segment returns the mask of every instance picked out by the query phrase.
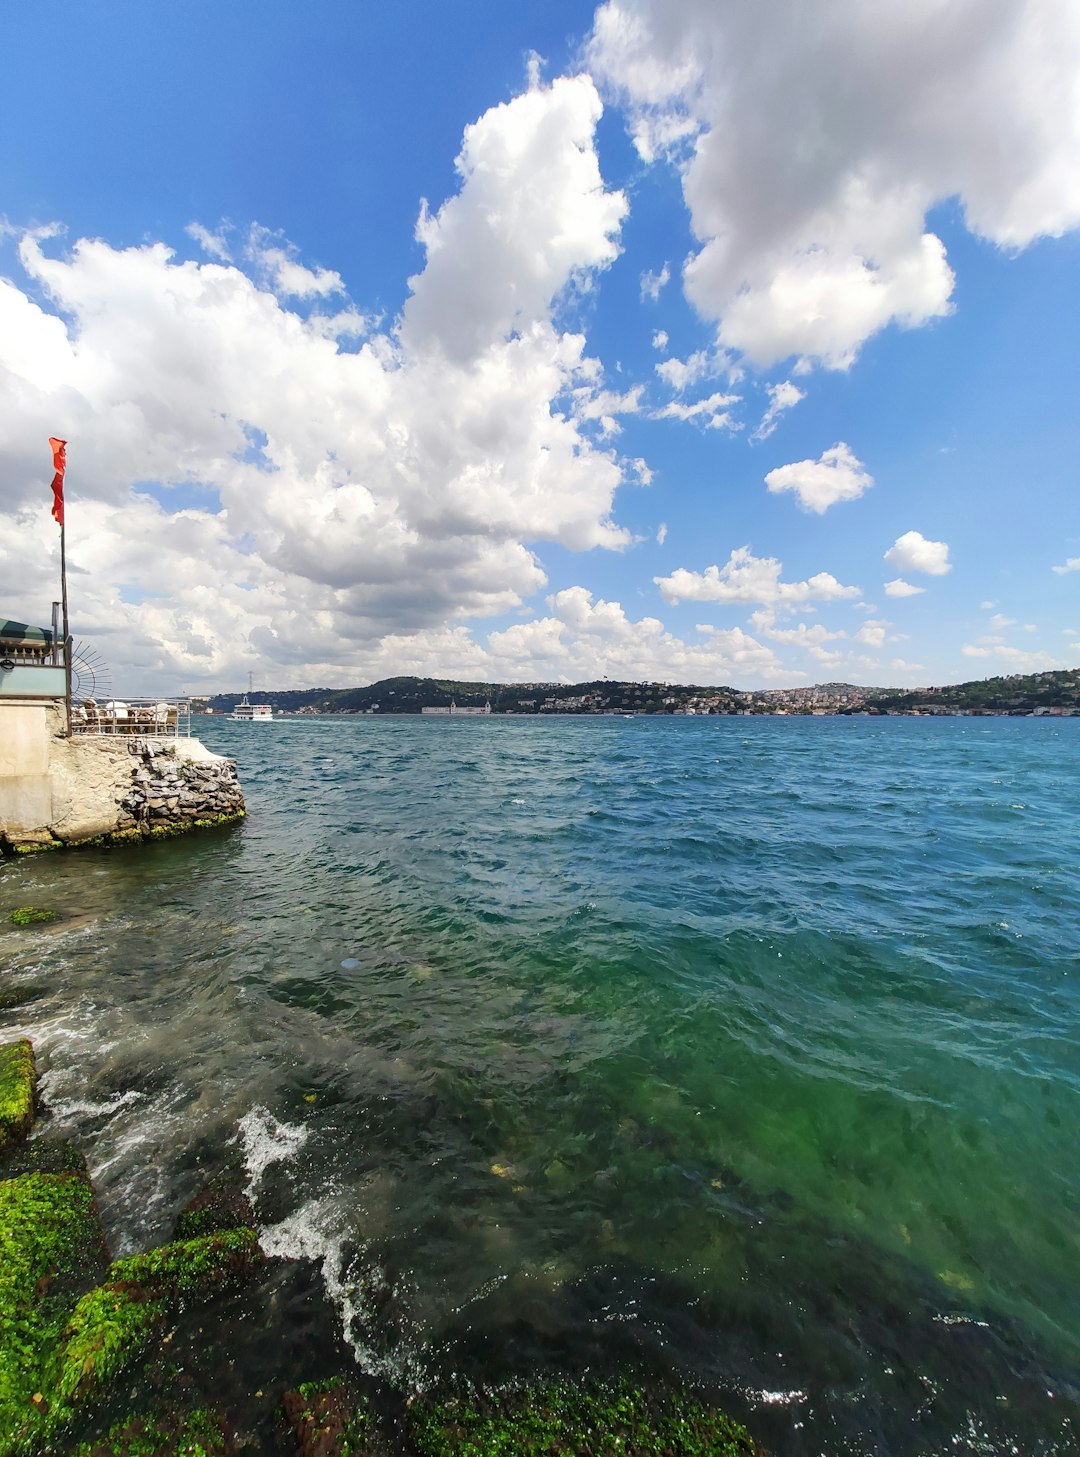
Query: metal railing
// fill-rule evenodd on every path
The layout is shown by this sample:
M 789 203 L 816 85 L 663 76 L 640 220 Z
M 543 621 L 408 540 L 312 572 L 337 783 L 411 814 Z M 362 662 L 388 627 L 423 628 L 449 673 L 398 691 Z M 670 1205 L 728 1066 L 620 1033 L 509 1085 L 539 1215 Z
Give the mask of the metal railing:
M 129 698 L 98 703 L 91 699 L 72 703 L 72 733 L 81 736 L 136 736 L 160 738 L 191 737 L 191 712 L 189 699 Z

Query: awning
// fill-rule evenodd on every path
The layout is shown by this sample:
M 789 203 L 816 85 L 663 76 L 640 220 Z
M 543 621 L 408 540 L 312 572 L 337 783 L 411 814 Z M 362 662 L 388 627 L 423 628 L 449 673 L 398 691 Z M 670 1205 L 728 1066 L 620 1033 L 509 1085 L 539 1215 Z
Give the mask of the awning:
M 0 646 L 8 650 L 21 647 L 42 647 L 51 648 L 53 643 L 53 634 L 51 628 L 40 627 L 13 620 L 0 620 Z

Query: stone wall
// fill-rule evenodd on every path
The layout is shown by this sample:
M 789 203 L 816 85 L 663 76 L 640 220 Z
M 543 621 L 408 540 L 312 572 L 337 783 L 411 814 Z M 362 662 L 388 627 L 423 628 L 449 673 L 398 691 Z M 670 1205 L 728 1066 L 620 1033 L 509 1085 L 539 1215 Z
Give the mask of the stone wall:
M 246 810 L 233 761 L 211 754 L 198 740 L 181 738 L 65 736 L 62 704 L 21 704 L 5 702 L 0 703 L 0 850 L 16 852 L 87 843 L 114 843 L 161 837 L 242 818 Z

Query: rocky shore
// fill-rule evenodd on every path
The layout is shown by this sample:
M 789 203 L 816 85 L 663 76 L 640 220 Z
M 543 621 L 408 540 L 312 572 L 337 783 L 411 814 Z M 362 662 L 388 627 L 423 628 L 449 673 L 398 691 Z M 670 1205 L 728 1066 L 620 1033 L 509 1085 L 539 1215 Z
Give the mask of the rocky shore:
M 19 771 L 0 776 L 0 853 L 25 854 L 71 846 L 125 844 L 176 836 L 193 830 L 240 821 L 247 813 L 234 762 L 209 752 L 197 739 L 166 739 L 140 736 L 67 738 L 55 731 L 45 741 L 45 751 L 33 774 L 25 764 Z
M 407 1393 L 364 1380 L 343 1344 L 313 1338 L 297 1313 L 325 1300 L 310 1262 L 269 1259 L 261 1249 L 252 1210 L 239 1184 L 224 1176 L 178 1210 L 171 1242 L 146 1252 L 111 1260 L 84 1158 L 72 1144 L 48 1136 L 48 1111 L 40 1107 L 33 1047 L 24 1039 L 0 1046 L 0 1457 L 155 1457 L 218 1457 L 246 1451 L 304 1457 L 515 1457 L 519 1454 L 668 1454 L 672 1457 L 763 1457 L 746 1429 L 683 1391 L 645 1389 L 627 1382 L 586 1385 L 566 1380 L 496 1392 Z

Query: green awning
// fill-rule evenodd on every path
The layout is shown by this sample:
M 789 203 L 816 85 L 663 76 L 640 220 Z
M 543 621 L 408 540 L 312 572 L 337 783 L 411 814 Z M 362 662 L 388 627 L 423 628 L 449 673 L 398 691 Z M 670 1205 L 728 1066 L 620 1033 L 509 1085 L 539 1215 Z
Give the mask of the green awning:
M 15 647 L 44 646 L 50 649 L 54 640 L 51 628 L 40 627 L 13 620 L 0 620 L 0 644 L 9 649 Z

